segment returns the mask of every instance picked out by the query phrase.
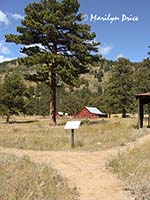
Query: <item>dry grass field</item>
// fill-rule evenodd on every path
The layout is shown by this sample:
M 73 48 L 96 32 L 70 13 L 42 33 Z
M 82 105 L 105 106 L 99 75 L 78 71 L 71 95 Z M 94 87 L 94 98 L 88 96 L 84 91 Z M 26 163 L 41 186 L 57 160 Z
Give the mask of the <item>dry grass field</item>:
M 48 125 L 48 119 L 38 118 L 17 118 L 15 117 L 12 119 L 14 123 L 7 125 L 4 122 L 4 120 L 0 122 L 0 146 L 7 147 L 22 149 L 45 150 L 71 150 L 71 135 L 70 130 L 64 130 L 64 125 L 67 121 L 73 119 L 62 119 L 58 120 L 58 126 L 52 127 Z M 135 128 L 136 124 L 136 118 L 128 118 L 124 119 L 118 118 L 113 118 L 111 119 L 87 120 L 83 120 L 81 125 L 79 129 L 75 131 L 75 150 L 82 150 L 93 151 L 105 149 L 110 148 L 116 146 L 121 146 L 126 145 L 126 143 L 134 141 L 138 137 L 140 137 L 146 134 L 150 133 L 150 130 L 145 128 L 139 130 Z
M 49 165 L 33 163 L 28 156 L 25 156 L 20 158 L 10 154 L 4 154 L 0 153 L 0 199 L 3 200 L 59 200 L 77 200 L 78 198 L 78 194 L 76 190 L 73 188 L 72 190 L 68 185 L 68 184 L 65 179 L 64 179 L 59 175 L 57 171 L 53 170 Z
M 119 152 L 117 156 L 108 162 L 108 166 L 112 168 L 113 172 L 117 173 L 121 179 L 125 182 L 126 186 L 126 189 L 130 191 L 134 196 L 136 200 L 150 200 L 150 137 L 149 140 L 140 145 L 137 145 L 133 148 L 129 148 L 127 151 L 123 152 Z
M 124 181 L 126 185 L 126 189 L 130 191 L 133 195 L 135 200 L 150 200 L 150 141 L 146 141 L 146 143 L 138 145 L 133 148 L 128 149 L 128 145 L 145 135 L 150 133 L 150 129 L 146 129 L 146 123 L 144 129 L 136 129 L 137 118 L 132 117 L 124 119 L 116 116 L 110 119 L 83 120 L 79 129 L 75 131 L 75 147 L 71 149 L 71 135 L 70 130 L 64 130 L 65 122 L 73 119 L 58 119 L 58 125 L 53 127 L 48 125 L 48 118 L 34 117 L 12 117 L 12 123 L 6 126 L 4 119 L 0 119 L 0 147 L 12 148 L 26 150 L 36 150 L 35 153 L 40 154 L 46 150 L 47 152 L 52 151 L 52 158 L 54 151 L 58 153 L 56 160 L 58 155 L 70 153 L 70 159 L 72 159 L 72 154 L 77 154 L 87 153 L 87 163 L 89 163 L 89 171 L 90 169 L 89 157 L 97 155 L 97 158 L 93 157 L 94 163 L 90 165 L 95 168 L 94 162 L 96 163 L 96 167 L 99 167 L 100 172 L 103 173 L 106 160 L 102 157 L 100 152 L 105 155 L 105 152 L 111 152 L 111 149 L 117 152 L 117 148 L 121 150 L 117 156 L 111 157 L 107 164 L 112 171 L 118 174 L 120 179 Z M 38 164 L 26 157 L 19 158 L 5 153 L 0 153 L 0 196 L 2 200 L 15 199 L 22 200 L 27 199 L 46 200 L 51 199 L 64 200 L 75 200 L 79 198 L 76 189 L 70 189 L 65 180 L 54 170 L 49 166 L 45 164 Z M 82 169 L 82 166 L 76 166 L 76 163 L 80 164 L 81 155 L 79 155 L 79 161 L 70 166 L 72 170 L 77 169 Z M 68 160 L 66 171 L 68 175 L 68 164 L 72 161 Z M 96 181 L 95 178 L 98 176 L 92 172 L 94 177 L 93 181 Z M 62 167 L 64 167 L 67 162 L 63 160 Z M 129 150 L 121 151 L 122 147 Z M 86 185 L 83 181 L 83 191 Z M 81 160 L 82 165 L 84 165 L 83 160 Z M 62 164 L 57 161 L 59 163 L 58 168 Z M 97 165 L 98 160 L 101 165 Z M 94 153 L 97 150 L 98 155 Z M 106 192 L 108 189 L 106 183 Z M 82 175 L 82 170 L 79 171 Z M 106 177 L 109 172 L 106 172 Z M 95 182 L 96 185 L 100 183 Z M 70 172 L 71 176 L 74 175 Z M 55 160 L 55 155 L 53 159 Z

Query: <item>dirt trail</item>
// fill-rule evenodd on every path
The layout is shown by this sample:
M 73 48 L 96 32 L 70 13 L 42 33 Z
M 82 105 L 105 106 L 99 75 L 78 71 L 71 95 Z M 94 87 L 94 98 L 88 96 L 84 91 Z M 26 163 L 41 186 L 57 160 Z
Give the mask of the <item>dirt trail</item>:
M 106 168 L 105 164 L 107 160 L 112 154 L 116 154 L 119 149 L 126 149 L 127 147 L 108 149 L 110 150 L 95 152 L 77 152 L 57 151 L 59 152 L 53 151 L 43 151 L 23 150 L 4 148 L 0 147 L 0 152 L 13 153 L 19 156 L 26 154 L 30 156 L 34 161 L 39 162 L 44 162 L 48 164 L 50 163 L 52 167 L 58 170 L 60 174 L 67 178 L 71 186 L 76 186 L 80 194 L 80 200 L 132 200 L 131 196 L 124 190 L 123 190 L 125 186 L 123 184 L 120 180 L 118 180 L 117 176 L 112 173 L 108 170 Z M 150 139 L 150 134 L 140 139 L 133 144 L 141 143 L 146 140 Z M 132 144 L 127 145 L 132 147 L 134 145 Z

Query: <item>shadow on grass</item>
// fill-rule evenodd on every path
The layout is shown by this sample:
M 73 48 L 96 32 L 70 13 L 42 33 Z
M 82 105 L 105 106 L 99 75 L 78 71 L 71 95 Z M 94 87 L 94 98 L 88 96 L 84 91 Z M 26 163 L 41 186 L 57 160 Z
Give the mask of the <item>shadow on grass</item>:
M 39 122 L 39 120 L 26 120 L 22 121 L 10 121 L 8 125 L 11 124 L 27 124 L 32 123 Z M 0 124 L 6 124 L 6 122 L 4 121 L 2 122 L 0 122 Z
M 23 124 L 26 123 L 24 124 L 28 123 L 26 124 L 31 123 L 39 122 L 39 120 L 26 120 L 22 121 L 11 121 L 10 124 Z

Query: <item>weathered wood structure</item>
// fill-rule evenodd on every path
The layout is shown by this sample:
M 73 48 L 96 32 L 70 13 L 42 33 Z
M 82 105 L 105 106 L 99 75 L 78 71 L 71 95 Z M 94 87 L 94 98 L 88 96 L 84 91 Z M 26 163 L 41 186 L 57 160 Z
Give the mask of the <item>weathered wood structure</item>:
M 136 96 L 137 101 L 138 99 L 138 128 L 142 128 L 143 126 L 144 112 L 144 105 L 147 104 L 149 105 L 150 103 L 150 92 L 146 92 L 148 93 L 144 93 L 138 94 Z M 148 128 L 150 124 L 149 123 L 150 118 L 148 115 Z
M 57 118 L 62 117 L 68 117 L 68 113 L 60 112 L 60 111 L 56 113 L 56 116 Z

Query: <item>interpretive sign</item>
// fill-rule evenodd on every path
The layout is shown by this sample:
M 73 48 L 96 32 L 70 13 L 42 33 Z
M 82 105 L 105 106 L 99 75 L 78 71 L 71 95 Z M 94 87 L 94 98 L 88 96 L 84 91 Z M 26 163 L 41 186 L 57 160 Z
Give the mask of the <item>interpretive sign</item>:
M 65 126 L 64 129 L 78 129 L 80 125 L 81 121 L 67 121 Z
M 79 128 L 81 121 L 67 121 L 65 126 L 64 129 L 70 129 L 71 131 L 71 145 L 73 149 L 74 146 L 74 129 L 79 129 Z

